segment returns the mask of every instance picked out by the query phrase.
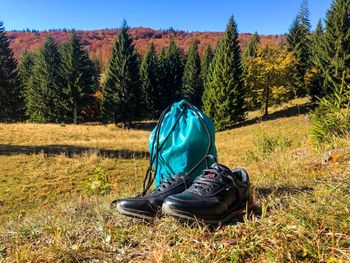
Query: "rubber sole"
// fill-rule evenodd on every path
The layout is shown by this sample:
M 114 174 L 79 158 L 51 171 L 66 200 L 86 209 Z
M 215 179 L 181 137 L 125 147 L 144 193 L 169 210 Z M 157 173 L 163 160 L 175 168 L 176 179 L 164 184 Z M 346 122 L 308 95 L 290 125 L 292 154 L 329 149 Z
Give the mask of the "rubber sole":
M 116 205 L 116 207 L 117 211 L 121 214 L 128 216 L 134 217 L 142 219 L 151 220 L 155 218 L 156 216 L 157 215 L 152 215 L 140 214 L 140 211 L 131 209 L 126 209 L 122 207 L 118 202 Z
M 255 207 L 254 201 L 245 206 L 237 209 L 224 216 L 221 218 L 214 218 L 216 219 L 210 218 L 211 219 L 205 218 L 197 217 L 193 214 L 184 211 L 178 210 L 171 208 L 169 204 L 165 203 L 163 204 L 162 209 L 162 213 L 164 214 L 183 219 L 191 220 L 195 220 L 199 219 L 204 221 L 205 223 L 210 224 L 222 224 L 232 220 L 232 219 L 241 215 L 248 210 L 248 212 L 254 209 Z

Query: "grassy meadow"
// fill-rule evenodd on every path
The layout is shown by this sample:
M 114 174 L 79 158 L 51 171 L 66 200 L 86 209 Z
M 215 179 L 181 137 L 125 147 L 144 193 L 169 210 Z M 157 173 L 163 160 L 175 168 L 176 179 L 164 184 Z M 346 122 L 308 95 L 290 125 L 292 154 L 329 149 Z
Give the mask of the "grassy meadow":
M 0 124 L 0 262 L 193 262 L 350 262 L 350 166 L 350 147 L 348 139 L 336 139 L 332 144 L 316 146 L 309 137 L 310 119 L 305 112 L 309 106 L 307 99 L 299 99 L 270 109 L 270 118 L 262 120 L 260 112 L 251 112 L 245 125 L 216 134 L 216 145 L 218 149 L 219 161 L 231 167 L 242 166 L 249 170 L 258 208 L 253 213 L 244 215 L 231 224 L 219 227 L 211 227 L 199 222 L 183 222 L 167 217 L 158 218 L 151 222 L 142 221 L 125 217 L 110 209 L 110 202 L 116 198 L 135 194 L 141 190 L 143 176 L 148 164 L 147 141 L 152 123 L 140 123 L 136 129 L 124 130 L 111 125 Z M 112 193 L 105 195 L 89 196 L 82 191 L 82 183 L 93 175 L 96 167 L 102 167 L 112 185 Z

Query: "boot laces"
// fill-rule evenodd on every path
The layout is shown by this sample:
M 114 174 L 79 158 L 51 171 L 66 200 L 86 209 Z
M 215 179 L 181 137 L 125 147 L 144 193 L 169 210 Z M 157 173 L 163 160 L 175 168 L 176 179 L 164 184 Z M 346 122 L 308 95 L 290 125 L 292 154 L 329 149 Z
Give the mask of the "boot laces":
M 227 185 L 227 181 L 223 179 L 225 178 L 224 177 L 228 178 L 232 180 L 232 179 L 227 176 L 226 176 L 224 172 L 221 172 L 214 168 L 209 168 L 204 170 L 203 170 L 202 174 L 198 177 L 196 178 L 191 187 L 192 190 L 206 191 L 209 192 L 211 188 L 212 189 L 216 188 L 218 186 L 223 186 Z

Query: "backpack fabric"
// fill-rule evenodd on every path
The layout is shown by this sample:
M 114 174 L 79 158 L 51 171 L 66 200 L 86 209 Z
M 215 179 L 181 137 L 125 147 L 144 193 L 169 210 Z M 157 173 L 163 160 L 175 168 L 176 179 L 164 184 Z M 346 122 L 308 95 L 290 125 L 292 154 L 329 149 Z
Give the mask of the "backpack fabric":
M 152 132 L 148 141 L 150 152 L 150 165 L 148 179 L 145 176 L 144 189 L 149 188 L 155 177 L 156 188 L 161 181 L 182 172 L 186 173 L 193 179 L 200 175 L 201 171 L 210 165 L 207 156 L 210 155 L 216 158 L 217 154 L 215 143 L 215 127 L 212 121 L 202 112 L 198 108 L 183 100 L 168 107 L 162 114 L 157 125 Z

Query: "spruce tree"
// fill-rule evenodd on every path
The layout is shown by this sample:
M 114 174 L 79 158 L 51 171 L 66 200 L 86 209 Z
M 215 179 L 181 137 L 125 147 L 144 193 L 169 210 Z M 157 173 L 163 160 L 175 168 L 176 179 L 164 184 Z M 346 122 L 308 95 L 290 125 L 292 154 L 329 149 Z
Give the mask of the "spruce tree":
M 21 58 L 21 62 L 18 67 L 19 75 L 23 88 L 24 87 L 28 85 L 33 73 L 33 70 L 35 58 L 35 53 L 25 50 Z
M 204 51 L 204 52 L 201 63 L 201 75 L 203 83 L 203 87 L 205 87 L 207 78 L 214 55 L 214 54 L 210 45 L 207 45 Z
M 222 130 L 231 127 L 238 122 L 244 120 L 244 97 L 245 93 L 242 76 L 242 70 L 240 48 L 238 38 L 238 29 L 233 17 L 230 17 L 226 30 L 223 37 L 219 42 L 216 50 L 213 62 L 213 67 L 210 73 L 203 97 L 203 104 L 204 110 L 213 120 L 218 130 Z
M 180 49 L 176 45 L 175 41 L 172 38 L 168 47 L 162 50 L 159 56 L 158 61 L 158 69 L 159 71 L 158 82 L 160 86 L 160 91 L 162 95 L 162 99 L 161 108 L 164 109 L 169 105 L 180 99 L 181 95 L 182 80 L 183 72 L 183 65 L 181 57 Z
M 201 75 L 201 64 L 200 57 L 198 51 L 198 45 L 196 41 L 194 41 L 188 50 L 186 63 L 184 69 L 182 84 L 182 95 L 184 99 L 185 99 L 197 107 L 201 107 L 201 99 L 203 92 L 203 83 Z
M 348 84 L 350 83 L 350 18 L 350 1 L 346 0 L 334 0 L 329 11 L 327 13 L 325 26 L 325 30 L 320 41 L 320 52 L 318 53 L 315 65 L 322 79 L 322 89 L 321 96 L 333 93 L 334 89 L 340 85 L 342 80 L 343 72 L 345 72 L 344 82 Z
M 258 33 L 256 32 L 255 32 L 247 46 L 245 48 L 243 52 L 243 57 L 246 58 L 251 57 L 255 57 L 257 53 L 258 46 L 260 42 L 260 37 Z
M 60 122 L 64 121 L 65 103 L 65 98 L 62 87 L 62 78 L 60 73 L 61 57 L 57 45 L 50 35 L 36 56 L 32 73 L 33 74 L 27 90 L 26 91 L 26 103 L 27 113 L 32 121 L 41 122 Z
M 293 51 L 297 60 L 294 78 L 294 83 L 295 95 L 300 97 L 306 95 L 306 90 L 304 82 L 304 78 L 307 72 L 310 68 L 310 44 L 311 26 L 309 16 L 309 12 L 308 1 L 304 0 L 301 7 L 299 12 L 292 25 L 287 36 L 287 39 L 289 47 L 289 51 Z
M 246 96 L 247 94 L 246 101 L 247 106 L 246 108 L 250 110 L 254 110 L 257 108 L 258 104 L 258 100 L 257 93 L 253 91 L 255 91 L 256 90 L 255 85 L 256 82 L 251 82 L 249 78 L 248 79 L 249 69 L 249 65 L 251 65 L 258 54 L 258 47 L 260 43 L 260 38 L 259 33 L 255 32 L 250 41 L 244 49 L 243 48 L 242 57 L 243 72 L 244 77 L 245 87 L 247 91 Z
M 106 122 L 114 122 L 116 125 L 119 121 L 124 124 L 130 125 L 140 114 L 141 85 L 139 75 L 138 56 L 134 47 L 132 38 L 128 35 L 128 26 L 124 20 L 117 39 L 114 46 L 107 70 L 106 77 L 103 87 L 103 98 L 101 108 L 102 119 Z
M 324 29 L 323 30 L 322 20 L 320 19 L 315 30 L 312 34 L 311 38 L 310 59 L 311 63 L 313 66 L 309 73 L 310 77 L 308 85 L 308 93 L 314 101 L 318 98 L 316 97 L 322 97 L 324 92 L 323 88 L 322 87 L 323 83 L 322 82 L 322 77 L 320 74 L 320 72 L 315 65 L 319 64 L 320 62 L 321 43 L 322 41 Z
M 310 51 L 311 51 L 310 55 L 310 59 L 312 64 L 316 64 L 319 57 L 320 47 L 322 40 L 324 30 L 323 27 L 322 20 L 320 19 L 317 24 L 315 31 L 312 33 L 311 38 L 311 47 Z
M 166 67 L 167 85 L 167 89 L 164 98 L 168 105 L 169 105 L 180 99 L 181 95 L 182 80 L 183 72 L 183 65 L 181 57 L 180 50 L 173 39 L 171 39 L 170 43 L 165 53 L 166 57 Z
M 159 86 L 159 93 L 162 95 L 159 97 L 163 98 L 159 101 L 159 107 L 160 111 L 163 111 L 169 104 L 171 100 L 171 98 L 169 98 L 169 82 L 168 80 L 169 78 L 168 61 L 165 47 L 163 48 L 160 53 L 158 57 L 157 64 L 158 75 L 157 76 L 157 82 Z
M 160 107 L 160 102 L 162 97 L 160 91 L 160 87 L 158 81 L 158 61 L 157 56 L 155 51 L 155 47 L 153 43 L 151 43 L 145 55 L 141 64 L 140 71 L 140 75 L 142 86 L 142 91 L 144 95 L 145 105 L 147 113 L 146 115 L 152 118 L 157 118 L 160 114 L 162 110 Z
M 33 70 L 35 61 L 35 53 L 31 52 L 30 52 L 26 50 L 23 54 L 21 59 L 21 63 L 20 63 L 18 68 L 19 76 L 23 90 L 23 92 L 22 93 L 25 101 L 27 100 L 27 96 L 29 98 L 28 92 L 29 92 L 31 86 L 31 82 L 33 74 Z
M 76 125 L 78 121 L 78 115 L 83 107 L 87 107 L 89 103 L 93 99 L 91 95 L 95 92 L 97 84 L 97 73 L 93 62 L 89 58 L 87 51 L 83 47 L 80 39 L 75 31 L 73 31 L 70 40 L 63 45 L 62 52 L 62 60 L 61 71 L 63 78 L 63 85 L 66 101 L 66 114 L 65 118 L 67 122 L 74 122 Z
M 17 63 L 14 57 L 12 49 L 9 46 L 9 40 L 6 34 L 4 26 L 2 21 L 0 21 L 0 121 L 4 122 L 8 122 L 17 121 L 23 119 L 24 115 L 24 101 L 22 95 L 22 87 L 18 77 Z

